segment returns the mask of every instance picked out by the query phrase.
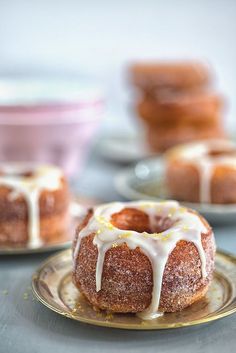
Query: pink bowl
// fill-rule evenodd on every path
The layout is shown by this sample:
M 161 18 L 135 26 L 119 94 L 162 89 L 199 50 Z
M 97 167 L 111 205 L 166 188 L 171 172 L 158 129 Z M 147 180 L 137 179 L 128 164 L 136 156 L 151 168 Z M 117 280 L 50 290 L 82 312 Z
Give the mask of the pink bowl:
M 101 91 L 94 89 L 94 86 L 87 86 L 79 85 L 74 82 L 54 81 L 47 81 L 23 80 L 17 81 L 10 80 L 6 81 L 0 81 L 0 161 L 35 161 L 52 163 L 62 167 L 67 174 L 71 176 L 76 172 L 80 171 L 103 115 L 104 103 Z M 58 94 L 57 85 L 60 84 L 60 91 Z

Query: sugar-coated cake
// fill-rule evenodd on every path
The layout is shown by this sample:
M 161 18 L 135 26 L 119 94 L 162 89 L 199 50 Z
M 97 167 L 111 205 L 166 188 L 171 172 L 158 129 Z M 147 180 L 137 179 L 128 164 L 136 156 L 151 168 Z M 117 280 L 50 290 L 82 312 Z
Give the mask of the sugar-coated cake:
M 181 91 L 180 90 L 192 89 L 194 90 L 200 87 L 205 86 L 211 81 L 211 76 L 208 67 L 204 64 L 199 62 L 189 61 L 179 61 L 173 62 L 144 62 L 134 63 L 130 68 L 130 79 L 133 84 L 138 87 L 147 92 L 168 88 L 168 89 Z
M 234 142 L 225 140 L 214 140 L 203 141 L 181 145 L 173 148 L 168 151 L 165 156 L 166 164 L 166 183 L 170 196 L 181 201 L 220 204 L 229 204 L 236 203 L 236 146 Z
M 144 63 L 134 64 L 130 69 L 131 81 L 138 92 L 135 108 L 137 114 L 144 126 L 147 144 L 153 152 L 161 153 L 178 144 L 202 139 L 225 138 L 226 134 L 224 129 L 222 117 L 224 105 L 224 100 L 221 94 L 215 93 L 211 86 L 212 76 L 210 71 L 207 66 L 199 62 L 188 62 Z
M 70 220 L 69 211 L 70 194 L 67 182 L 61 170 L 54 166 L 29 163 L 9 163 L 0 165 L 0 246 L 18 246 L 38 247 L 44 243 L 57 241 L 66 234 Z
M 114 312 L 131 313 L 137 313 L 142 319 L 152 319 L 164 312 L 173 312 L 181 310 L 203 297 L 207 291 L 213 275 L 215 251 L 215 244 L 213 232 L 206 220 L 194 211 L 183 207 L 177 201 L 154 202 L 140 201 L 125 203 L 112 203 L 99 206 L 95 210 L 90 210 L 84 220 L 78 227 L 75 238 L 73 250 L 73 281 L 80 291 L 94 307 Z

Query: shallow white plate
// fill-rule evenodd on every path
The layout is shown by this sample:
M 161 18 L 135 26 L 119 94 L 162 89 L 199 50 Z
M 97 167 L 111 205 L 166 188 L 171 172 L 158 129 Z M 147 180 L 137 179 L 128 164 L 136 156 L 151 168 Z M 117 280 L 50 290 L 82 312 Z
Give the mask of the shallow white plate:
M 120 195 L 129 200 L 137 200 L 144 199 L 157 200 L 170 199 L 164 183 L 164 161 L 160 158 L 153 158 L 151 159 L 145 160 L 138 163 L 134 166 L 124 170 L 117 175 L 114 180 L 116 189 Z M 236 204 L 224 205 L 201 204 L 197 203 L 181 203 L 186 206 L 195 209 L 205 216 L 211 223 L 236 223 Z
M 102 137 L 98 144 L 98 148 L 102 156 L 107 159 L 113 161 L 120 163 L 129 163 L 136 162 L 144 158 L 150 157 L 152 153 L 151 152 L 145 142 L 144 137 L 137 135 L 127 135 L 129 134 L 122 135 L 106 136 Z

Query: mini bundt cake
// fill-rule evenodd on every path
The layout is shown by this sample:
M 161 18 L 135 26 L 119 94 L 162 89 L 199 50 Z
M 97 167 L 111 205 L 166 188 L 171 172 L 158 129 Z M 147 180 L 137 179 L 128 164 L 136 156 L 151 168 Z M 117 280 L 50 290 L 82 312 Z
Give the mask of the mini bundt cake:
M 31 248 L 38 247 L 44 243 L 54 242 L 65 236 L 65 232 L 68 232 L 68 226 L 70 222 L 69 209 L 70 195 L 68 185 L 61 170 L 53 166 L 27 163 L 5 163 L 0 165 L 0 247 L 27 247 Z
M 206 86 L 211 80 L 209 69 L 205 64 L 198 62 L 187 61 L 183 62 L 157 62 L 137 63 L 133 64 L 130 68 L 130 79 L 133 84 L 138 87 L 147 92 L 157 90 L 167 89 L 166 88 L 177 91 L 186 90 L 197 89 L 200 87 Z
M 144 135 L 148 146 L 152 152 L 159 154 L 180 143 L 185 143 L 191 141 L 196 141 L 200 139 L 225 138 L 226 134 L 223 125 L 222 116 L 224 105 L 224 100 L 222 96 L 213 91 L 211 86 L 212 80 L 212 76 L 206 65 L 198 62 L 189 62 L 143 63 L 133 65 L 130 70 L 131 81 L 135 87 L 136 97 L 135 108 L 137 115 L 143 124 Z
M 137 313 L 143 319 L 152 319 L 164 312 L 175 312 L 181 310 L 202 298 L 207 291 L 213 275 L 215 251 L 215 244 L 213 232 L 208 223 L 198 214 L 194 211 L 181 206 L 175 201 L 156 202 L 141 201 L 137 202 L 104 204 L 89 212 L 82 223 L 78 227 L 74 242 L 73 255 L 74 266 L 73 271 L 73 282 L 79 290 L 95 308 L 122 313 Z
M 189 142 L 202 140 L 209 139 L 225 139 L 226 137 L 224 132 L 221 127 L 206 127 L 203 129 L 197 129 L 193 127 L 184 126 L 172 127 L 168 128 L 164 127 L 154 128 L 147 128 L 147 140 L 152 150 L 158 152 L 165 152 L 169 149 L 176 145 L 177 145 Z
M 223 105 L 223 99 L 218 94 L 207 92 L 198 92 L 200 93 L 170 94 L 166 94 L 158 99 L 150 98 L 145 98 L 140 101 L 137 106 L 137 111 L 142 120 L 153 128 L 158 125 L 160 127 L 196 126 L 194 127 L 205 128 L 219 126 L 220 122 L 219 116 Z
M 229 204 L 236 203 L 236 146 L 233 142 L 225 140 L 209 140 L 199 142 L 191 143 L 178 146 L 171 149 L 165 154 L 166 168 L 166 182 L 168 191 L 171 197 L 181 201 L 220 204 Z

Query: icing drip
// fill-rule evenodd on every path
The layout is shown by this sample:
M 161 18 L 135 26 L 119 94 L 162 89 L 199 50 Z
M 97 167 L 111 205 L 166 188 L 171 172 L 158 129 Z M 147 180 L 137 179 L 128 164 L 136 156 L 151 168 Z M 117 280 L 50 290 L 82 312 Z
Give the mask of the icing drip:
M 90 219 L 86 227 L 82 229 L 78 237 L 74 252 L 74 266 L 76 265 L 76 261 L 79 251 L 81 239 L 95 232 L 93 243 L 97 246 L 98 252 L 98 257 L 96 267 L 96 290 L 99 291 L 102 287 L 102 277 L 103 265 L 106 252 L 113 247 L 126 243 L 130 249 L 140 248 L 144 254 L 148 257 L 151 263 L 153 271 L 153 285 L 152 300 L 150 305 L 146 310 L 138 315 L 144 319 L 152 319 L 160 315 L 158 311 L 161 293 L 163 276 L 166 264 L 169 256 L 174 249 L 179 240 L 185 240 L 193 243 L 198 250 L 201 261 L 201 270 L 203 279 L 207 276 L 205 254 L 201 240 L 201 234 L 207 231 L 206 227 L 198 216 L 187 209 L 180 206 L 178 202 L 174 201 L 157 202 L 139 201 L 140 202 L 118 203 L 114 203 L 101 206 L 95 209 L 94 214 Z M 109 222 L 112 214 L 122 211 L 125 207 L 134 208 L 145 212 L 149 217 L 150 226 L 155 228 L 156 216 L 164 218 L 169 217 L 172 222 L 170 228 L 159 233 L 138 232 L 130 230 L 122 230 L 115 227 Z
M 202 158 L 198 163 L 194 163 L 198 170 L 200 178 L 199 193 L 199 197 L 200 203 L 210 203 L 211 201 L 211 179 L 213 171 L 213 165 L 210 159 L 206 157 L 202 157 Z
M 228 166 L 236 169 L 236 147 L 234 143 L 230 141 L 222 140 L 211 140 L 203 142 L 197 143 L 193 143 L 176 149 L 180 150 L 180 157 L 186 160 L 191 162 L 197 169 L 200 177 L 199 196 L 200 203 L 211 203 L 211 182 L 212 176 L 217 166 Z M 215 151 L 223 151 L 219 156 L 212 156 L 208 154 Z M 235 151 L 234 155 L 226 154 L 233 151 Z
M 0 169 L 4 174 L 0 176 L 0 185 L 10 188 L 12 190 L 8 196 L 9 201 L 15 201 L 19 196 L 23 196 L 27 204 L 28 210 L 28 246 L 32 248 L 40 246 L 42 242 L 40 238 L 40 216 L 39 201 L 40 195 L 43 190 L 55 190 L 60 187 L 62 174 L 58 168 L 52 166 L 31 164 L 26 163 L 24 164 L 16 164 L 12 164 L 0 165 Z M 29 171 L 33 171 L 33 175 L 29 177 L 22 176 L 24 173 Z

